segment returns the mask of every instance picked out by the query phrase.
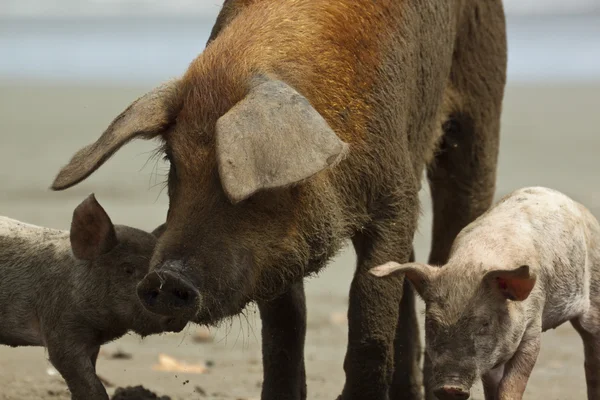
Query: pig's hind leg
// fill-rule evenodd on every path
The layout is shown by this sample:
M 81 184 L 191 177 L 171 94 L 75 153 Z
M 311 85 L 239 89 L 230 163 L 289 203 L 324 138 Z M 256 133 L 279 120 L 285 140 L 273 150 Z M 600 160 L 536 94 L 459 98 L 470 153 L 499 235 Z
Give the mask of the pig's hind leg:
M 588 400 L 600 400 L 600 304 L 592 302 L 588 311 L 581 316 L 574 319 L 571 322 L 574 327 L 580 335 L 583 341 L 585 362 L 584 363 L 587 387 Z

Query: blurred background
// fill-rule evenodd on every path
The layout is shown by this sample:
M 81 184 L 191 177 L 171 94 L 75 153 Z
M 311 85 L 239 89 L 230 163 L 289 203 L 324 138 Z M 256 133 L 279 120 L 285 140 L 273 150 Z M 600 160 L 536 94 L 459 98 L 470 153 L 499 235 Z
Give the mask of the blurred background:
M 93 141 L 131 101 L 161 82 L 181 74 L 196 55 L 202 51 L 222 1 L 215 0 L 0 0 L 0 214 L 35 224 L 64 229 L 68 229 L 73 208 L 88 194 L 94 191 L 114 222 L 150 230 L 163 222 L 166 215 L 165 164 L 152 157 L 156 142 L 136 142 L 126 147 L 84 183 L 65 192 L 54 193 L 47 190 L 57 172 L 80 147 Z M 600 0 L 505 0 L 509 46 L 508 84 L 505 97 L 497 191 L 499 197 L 521 186 L 542 185 L 559 189 L 589 207 L 596 216 L 600 216 L 600 131 Z M 176 399 L 208 398 L 229 400 L 259 398 L 261 377 L 260 354 L 260 322 L 253 307 L 244 315 L 206 333 L 191 325 L 182 334 L 151 337 L 143 341 L 132 335 L 106 346 L 98 362 L 98 372 L 115 386 L 142 385 Z M 352 249 L 344 250 L 319 277 L 308 282 L 309 328 L 306 349 L 309 399 L 334 399 L 344 383 L 342 366 L 347 330 L 345 318 L 348 290 L 355 260 Z M 582 344 L 570 326 L 566 325 L 544 336 L 541 355 L 528 388 L 527 399 L 585 399 Z M 45 361 L 43 349 L 15 349 L 0 347 L 0 399 L 69 399 L 65 385 Z M 415 243 L 418 261 L 426 261 L 430 240 L 430 214 L 427 187 L 423 191 L 424 212 Z M 183 362 L 210 365 L 203 374 L 158 371 L 154 367 L 161 352 Z M 131 358 L 114 357 L 119 352 L 129 354 Z M 473 398 L 483 399 L 480 388 Z

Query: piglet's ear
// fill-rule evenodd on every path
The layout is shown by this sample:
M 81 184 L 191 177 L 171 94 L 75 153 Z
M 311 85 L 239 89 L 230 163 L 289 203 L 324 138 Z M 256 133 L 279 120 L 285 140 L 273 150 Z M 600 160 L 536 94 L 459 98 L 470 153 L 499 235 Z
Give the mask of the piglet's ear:
M 393 274 L 398 274 L 405 273 L 405 278 L 409 280 L 413 286 L 422 297 L 425 289 L 431 278 L 435 272 L 435 268 L 426 264 L 416 263 L 411 263 L 401 264 L 394 262 L 388 262 L 371 269 L 369 272 L 375 276 L 382 277 Z
M 74 210 L 70 233 L 70 240 L 73 253 L 78 259 L 87 260 L 91 260 L 109 251 L 116 246 L 118 242 L 113 224 L 105 211 L 95 198 L 94 194 L 91 194 Z
M 528 298 L 536 283 L 536 278 L 530 270 L 529 265 L 524 265 L 511 270 L 494 270 L 487 273 L 484 280 L 488 282 L 492 287 L 496 287 L 506 299 L 516 301 L 522 301 Z
M 249 197 L 260 190 L 283 187 L 295 184 L 337 163 L 347 151 L 348 145 L 339 138 L 324 119 L 304 96 L 282 81 L 260 78 L 245 98 L 233 107 L 216 122 L 216 147 L 219 173 L 224 191 L 232 203 L 237 203 Z

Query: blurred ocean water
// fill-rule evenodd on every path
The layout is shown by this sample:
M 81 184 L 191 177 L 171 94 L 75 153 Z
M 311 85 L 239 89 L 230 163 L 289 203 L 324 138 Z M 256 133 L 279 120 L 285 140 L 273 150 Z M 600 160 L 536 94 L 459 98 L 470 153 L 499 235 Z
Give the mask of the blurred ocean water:
M 128 1 L 108 0 L 62 0 L 58 2 L 27 0 L 3 0 L 0 5 L 0 79 L 4 81 L 17 80 L 35 80 L 51 82 L 140 84 L 153 84 L 181 74 L 194 57 L 202 51 L 221 3 L 219 0 Z M 509 48 L 509 81 L 514 82 L 579 82 L 600 81 L 600 13 L 595 12 L 599 7 L 600 0 L 572 0 L 568 2 L 549 0 L 507 1 Z M 564 4 L 571 4 L 566 15 Z M 548 7 L 539 7 L 544 1 Z
M 224 0 L 52 0 L 3 0 L 0 4 L 0 17 L 27 17 L 66 17 L 98 16 L 149 15 L 159 16 L 170 15 L 200 15 L 215 14 Z M 600 2 L 596 0 L 502 0 L 508 15 L 524 15 L 575 14 L 588 13 L 600 10 Z

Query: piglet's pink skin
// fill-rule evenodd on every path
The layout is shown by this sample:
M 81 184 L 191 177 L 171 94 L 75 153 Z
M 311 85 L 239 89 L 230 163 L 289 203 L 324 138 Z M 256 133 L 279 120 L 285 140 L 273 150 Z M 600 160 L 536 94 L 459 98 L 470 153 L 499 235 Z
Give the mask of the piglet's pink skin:
M 540 187 L 531 187 L 518 190 L 505 197 L 486 213 L 462 230 L 453 245 L 448 263 L 441 268 L 417 263 L 401 264 L 390 262 L 372 269 L 371 273 L 380 277 L 403 272 L 426 303 L 426 351 L 431 363 L 434 394 L 440 399 L 469 399 L 471 387 L 477 378 L 482 378 L 486 400 L 518 400 L 522 398 L 540 348 L 541 333 L 570 321 L 583 339 L 585 352 L 585 368 L 589 399 L 600 400 L 600 227 L 595 217 L 583 206 L 557 191 Z

